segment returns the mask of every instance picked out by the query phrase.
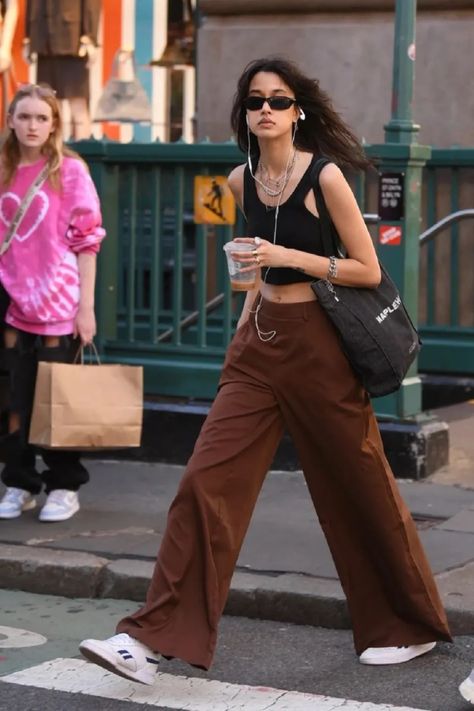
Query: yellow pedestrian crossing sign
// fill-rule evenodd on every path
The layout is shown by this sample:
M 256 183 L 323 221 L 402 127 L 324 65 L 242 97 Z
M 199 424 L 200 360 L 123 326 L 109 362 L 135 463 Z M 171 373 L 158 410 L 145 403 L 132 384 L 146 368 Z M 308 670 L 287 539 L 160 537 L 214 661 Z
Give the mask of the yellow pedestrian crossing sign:
M 195 176 L 194 183 L 194 222 L 197 224 L 234 224 L 236 215 L 235 201 L 229 187 L 225 176 L 205 176 Z

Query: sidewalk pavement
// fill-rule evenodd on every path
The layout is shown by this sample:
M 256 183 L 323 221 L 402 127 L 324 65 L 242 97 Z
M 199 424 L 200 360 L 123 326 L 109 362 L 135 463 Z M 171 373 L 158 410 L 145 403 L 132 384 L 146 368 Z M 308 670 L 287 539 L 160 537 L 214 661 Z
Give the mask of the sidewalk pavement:
M 180 466 L 151 463 L 90 460 L 91 483 L 80 491 L 81 511 L 70 520 L 60 523 L 39 523 L 36 509 L 13 521 L 0 521 L 0 587 L 73 597 L 107 597 L 143 601 L 155 558 L 165 527 L 168 507 L 175 493 L 183 470 Z M 301 472 L 271 472 L 267 477 L 239 558 L 226 609 L 227 614 L 336 628 L 349 628 L 350 622 L 345 601 L 327 545 L 316 518 Z M 454 634 L 474 634 L 474 401 L 439 410 L 439 417 L 450 422 L 451 464 L 423 483 L 399 479 L 400 489 L 412 512 L 439 585 Z

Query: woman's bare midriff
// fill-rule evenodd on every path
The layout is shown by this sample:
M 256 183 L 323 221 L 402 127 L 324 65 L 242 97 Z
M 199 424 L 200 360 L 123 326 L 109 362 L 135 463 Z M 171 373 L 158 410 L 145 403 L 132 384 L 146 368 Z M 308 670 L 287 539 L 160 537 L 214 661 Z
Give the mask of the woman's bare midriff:
M 303 282 L 285 285 L 274 285 L 266 283 L 262 283 L 260 287 L 260 292 L 264 299 L 278 303 L 293 303 L 309 301 L 315 301 L 316 297 L 310 286 L 310 282 Z

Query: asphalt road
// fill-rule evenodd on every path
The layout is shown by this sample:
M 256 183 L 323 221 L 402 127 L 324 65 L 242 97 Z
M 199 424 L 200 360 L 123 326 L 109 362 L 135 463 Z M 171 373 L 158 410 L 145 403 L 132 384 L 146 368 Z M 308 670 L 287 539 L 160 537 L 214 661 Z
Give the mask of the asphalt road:
M 389 667 L 367 667 L 359 664 L 353 650 L 351 632 L 228 617 L 223 619 L 215 663 L 210 672 L 206 674 L 177 661 L 163 661 L 155 687 L 145 687 L 127 682 L 83 662 L 77 650 L 78 641 L 87 636 L 105 637 L 113 634 L 115 621 L 136 607 L 135 603 L 113 600 L 77 600 L 0 590 L 0 711 L 137 711 L 141 709 L 175 709 L 221 711 L 238 708 L 246 711 L 273 707 L 271 693 L 266 687 L 300 693 L 287 696 L 287 706 L 282 701 L 274 708 L 292 711 L 309 708 L 324 711 L 342 708 L 347 711 L 388 711 L 392 707 L 431 711 L 465 711 L 473 707 L 465 705 L 457 691 L 458 684 L 469 672 L 474 662 L 474 637 L 458 637 L 454 645 L 440 644 L 434 652 L 404 665 Z M 252 702 L 245 700 L 250 692 L 241 685 L 255 687 L 263 699 L 269 693 L 269 705 L 252 706 Z M 94 688 L 95 680 L 101 675 L 101 686 Z M 240 705 L 226 700 L 241 698 Z M 175 700 L 159 706 L 160 702 L 171 698 Z M 208 684 L 203 678 L 221 683 Z

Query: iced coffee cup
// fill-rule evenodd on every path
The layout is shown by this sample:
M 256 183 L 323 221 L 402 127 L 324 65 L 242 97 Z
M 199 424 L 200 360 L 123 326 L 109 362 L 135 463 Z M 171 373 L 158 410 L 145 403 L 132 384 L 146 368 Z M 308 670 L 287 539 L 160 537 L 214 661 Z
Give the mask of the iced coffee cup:
M 257 271 L 260 267 L 256 266 L 248 271 L 240 271 L 245 267 L 251 266 L 250 262 L 241 262 L 233 257 L 231 252 L 245 252 L 247 258 L 256 247 L 250 243 L 241 242 L 237 242 L 233 240 L 225 244 L 223 248 L 226 254 L 228 269 L 230 277 L 232 289 L 238 291 L 247 291 L 255 288 Z

